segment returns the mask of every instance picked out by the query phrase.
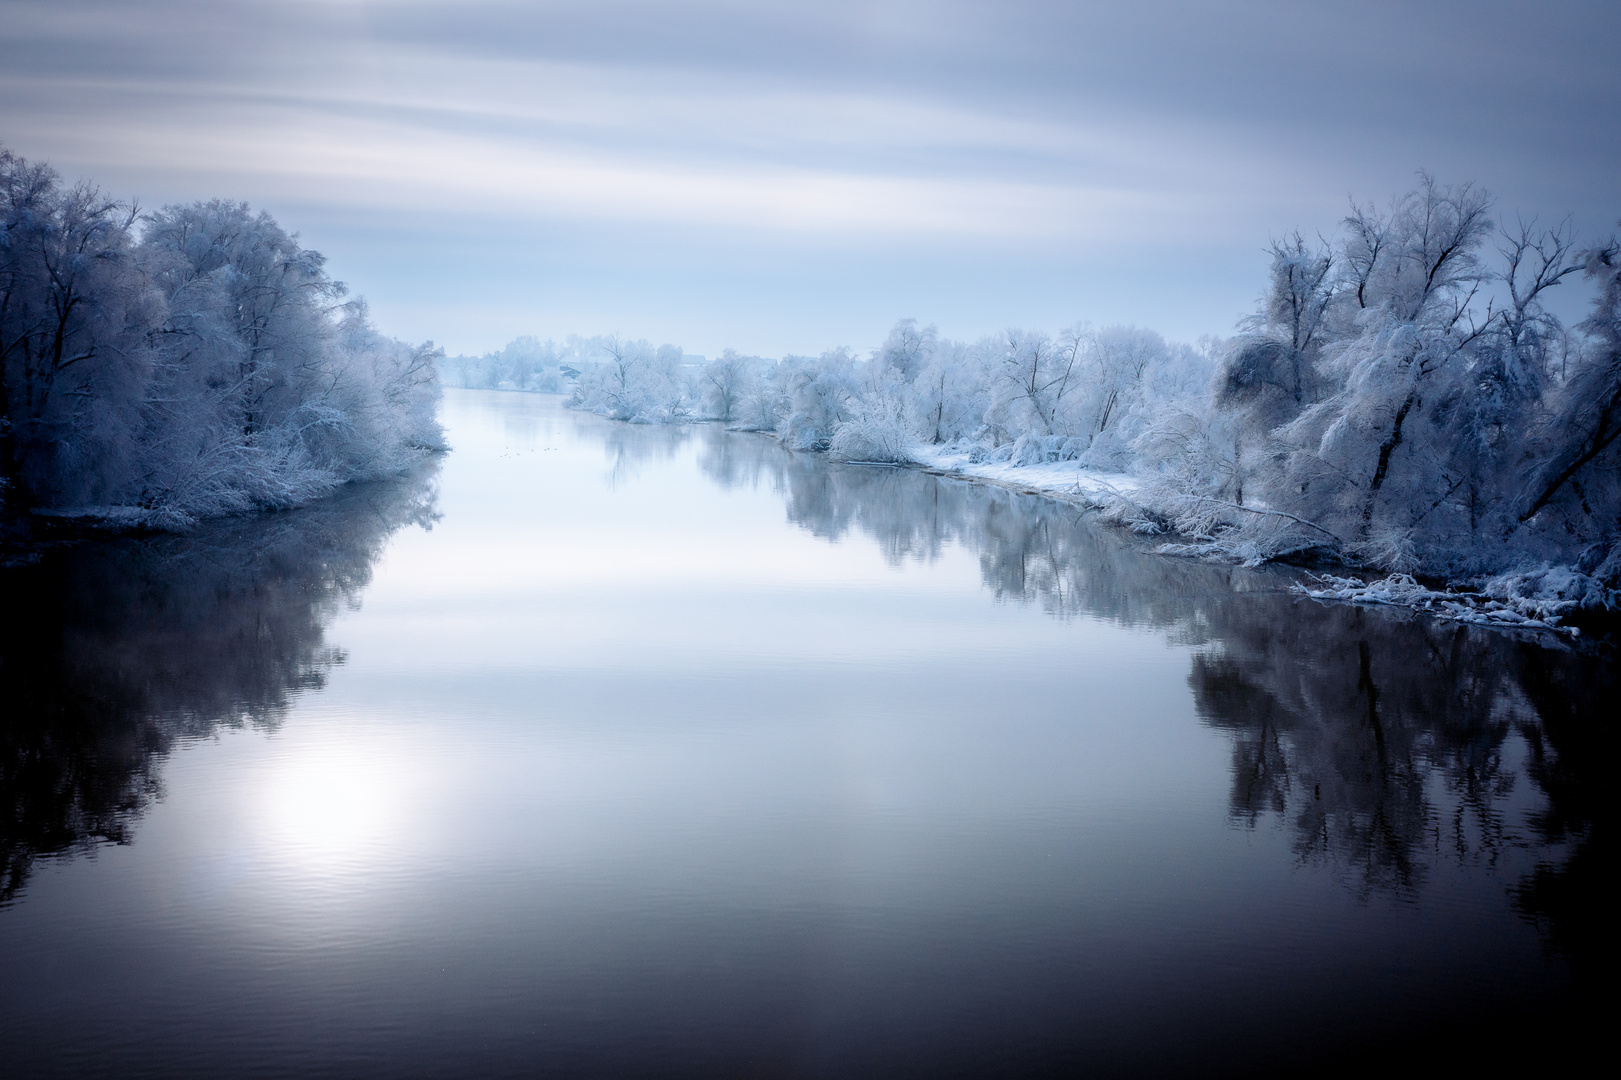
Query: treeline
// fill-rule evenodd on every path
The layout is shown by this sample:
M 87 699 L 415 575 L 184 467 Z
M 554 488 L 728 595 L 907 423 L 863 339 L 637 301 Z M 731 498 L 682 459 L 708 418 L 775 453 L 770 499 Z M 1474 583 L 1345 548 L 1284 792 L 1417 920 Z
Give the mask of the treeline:
M 1462 579 L 1521 572 L 1493 586 L 1613 608 L 1621 599 L 1621 447 L 1621 250 L 1615 241 L 1580 246 L 1568 225 L 1498 227 L 1485 192 L 1470 184 L 1446 186 L 1424 175 L 1418 188 L 1383 207 L 1355 206 L 1336 236 L 1311 242 L 1297 234 L 1272 243 L 1270 276 L 1257 309 L 1231 338 L 1181 346 L 1143 329 L 1075 327 L 1056 336 L 1015 330 L 971 342 L 950 341 L 906 319 L 863 361 L 846 349 L 776 361 L 730 353 L 704 365 L 680 364 L 644 344 L 608 339 L 573 391 L 573 405 L 623 419 L 650 423 L 705 419 L 773 433 L 791 448 L 829 451 L 852 461 L 1064 462 L 1130 476 L 1111 511 L 1140 531 L 1179 536 L 1190 549 L 1250 561 L 1313 552 L 1369 567 Z M 1551 291 L 1575 281 L 1594 289 L 1588 318 L 1567 327 L 1545 305 Z
M 520 335 L 501 350 L 477 356 L 459 355 L 441 360 L 441 376 L 446 385 L 476 389 L 510 390 L 543 393 L 564 393 L 570 391 L 579 375 L 621 347 L 616 339 L 604 336 L 586 337 L 571 334 L 561 342 Z M 648 356 L 651 363 L 681 367 L 703 362 L 704 357 L 685 354 L 678 346 L 665 345 L 654 348 L 646 342 L 637 342 L 634 348 Z
M 185 526 L 202 517 L 305 503 L 351 481 L 398 473 L 444 443 L 436 418 L 439 386 L 433 345 L 410 346 L 377 333 L 363 305 L 327 274 L 321 254 L 303 248 L 267 214 L 217 199 L 143 213 L 86 183 L 67 186 L 53 169 L 0 150 L 0 497 L 7 512 L 59 511 L 161 527 Z

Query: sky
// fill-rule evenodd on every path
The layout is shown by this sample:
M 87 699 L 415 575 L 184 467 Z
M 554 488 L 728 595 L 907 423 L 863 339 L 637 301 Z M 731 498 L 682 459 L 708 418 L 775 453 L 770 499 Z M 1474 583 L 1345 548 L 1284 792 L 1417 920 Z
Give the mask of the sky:
M 960 339 L 1018 326 L 1053 331 L 1076 322 L 1147 325 L 1177 340 L 1230 333 L 1262 289 L 1268 241 L 1291 231 L 1332 234 L 1352 198 L 1384 204 L 1427 169 L 1443 181 L 1474 180 L 1495 194 L 1498 217 L 1570 218 L 1582 237 L 1609 235 L 1621 213 L 1621 2 L 1433 2 L 1037 2 L 550 0 L 0 0 L 0 145 L 147 206 L 222 196 L 269 210 L 361 295 L 385 333 L 476 354 L 517 336 L 618 333 L 714 355 L 726 347 L 768 356 L 874 346 L 897 318 L 914 317 Z

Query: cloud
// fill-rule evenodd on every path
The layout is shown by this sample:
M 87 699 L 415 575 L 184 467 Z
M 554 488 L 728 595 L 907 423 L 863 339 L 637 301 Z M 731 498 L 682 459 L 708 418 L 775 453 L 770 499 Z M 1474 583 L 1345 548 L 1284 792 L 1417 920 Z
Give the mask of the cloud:
M 446 264 L 444 237 L 462 227 L 473 246 L 502 220 L 536 244 L 624 245 L 625 238 L 712 273 L 713 292 L 688 292 L 686 303 L 708 306 L 716 340 L 750 308 L 816 311 L 843 341 L 873 329 L 828 307 L 840 283 L 757 273 L 744 284 L 715 268 L 833 251 L 889 269 L 870 286 L 912 303 L 906 282 L 932 281 L 943 309 L 967 310 L 989 295 L 1010 306 L 1003 320 L 1055 324 L 1086 305 L 1074 283 L 1100 280 L 1171 331 L 1229 328 L 1256 286 L 1239 278 L 1269 236 L 1291 228 L 1332 229 L 1350 192 L 1381 200 L 1422 168 L 1483 183 L 1526 212 L 1574 213 L 1583 228 L 1603 228 L 1616 214 L 1612 178 L 1621 171 L 1621 132 L 1612 116 L 1621 81 L 1605 45 L 1621 37 L 1621 10 L 1609 3 L 1326 6 L 1145 0 L 1140 4 L 911 2 L 532 2 L 161 0 L 141 3 L 12 0 L 0 29 L 0 141 L 150 202 L 224 194 L 303 216 L 380 313 Z M 444 312 L 493 290 L 465 257 L 456 276 L 436 279 Z M 438 237 L 417 256 L 374 240 L 383 232 Z M 613 303 L 659 308 L 652 279 Z M 504 325 L 521 326 L 523 301 L 514 299 Z
M 876 93 L 775 88 L 750 94 L 712 77 L 554 63 L 495 61 L 479 63 L 412 51 L 376 61 L 367 80 L 335 80 L 321 87 L 241 87 L 199 79 L 101 80 L 59 75 L 0 77 L 0 93 L 31 105 L 11 126 L 24 137 L 70 159 L 157 175 L 166 171 L 279 194 L 376 207 L 487 207 L 495 213 L 707 225 L 772 231 L 1038 240 L 1118 239 L 1150 220 L 1158 233 L 1211 221 L 1209 199 L 1160 181 L 1186 157 L 1165 152 L 1163 130 L 1151 137 L 1119 123 L 1058 124 Z M 1220 175 L 1236 179 L 1246 172 L 1235 159 Z

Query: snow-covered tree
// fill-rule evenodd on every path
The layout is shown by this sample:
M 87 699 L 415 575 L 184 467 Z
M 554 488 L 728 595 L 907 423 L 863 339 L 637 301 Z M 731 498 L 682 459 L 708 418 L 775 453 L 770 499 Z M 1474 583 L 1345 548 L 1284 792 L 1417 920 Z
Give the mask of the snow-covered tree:
M 841 347 L 826 351 L 814 360 L 789 357 L 778 368 L 786 390 L 787 409 L 779 423 L 777 431 L 784 444 L 794 449 L 811 450 L 827 449 L 837 426 L 851 417 L 849 406 L 856 392 L 855 361 L 849 349 Z
M 973 346 L 958 342 L 937 342 L 928 359 L 910 386 L 910 416 L 916 432 L 923 441 L 934 444 L 953 442 L 973 436 L 980 429 L 990 402 L 991 375 L 984 360 L 991 350 L 985 343 Z
M 915 319 L 907 318 L 897 322 L 886 339 L 873 356 L 876 366 L 891 374 L 901 383 L 911 383 L 930 362 L 938 343 L 938 331 L 933 325 L 919 328 Z
M 597 340 L 598 358 L 594 364 L 586 360 L 587 370 L 578 378 L 569 402 L 576 406 L 618 419 L 644 423 L 666 423 L 690 420 L 697 409 L 701 392 L 696 372 L 688 368 L 682 349 L 671 345 L 653 346 L 645 340 L 629 340 L 616 335 Z
M 47 165 L 24 161 L 0 147 L 0 486 L 0 495 L 13 508 L 103 497 L 108 470 L 117 470 L 140 423 L 139 400 L 149 362 L 143 331 L 152 324 L 157 310 L 140 274 L 132 230 L 136 210 L 109 198 L 86 182 L 67 188 Z
M 343 302 L 345 287 L 327 274 L 321 254 L 303 248 L 269 216 L 239 203 L 200 202 L 142 215 L 85 184 L 65 188 L 53 170 L 0 151 L 0 493 L 9 509 L 113 507 L 118 515 L 155 524 L 184 524 L 199 516 L 304 503 L 343 483 L 400 471 L 443 442 L 434 414 L 438 396 L 435 348 L 406 346 L 375 333 L 360 301 Z
M 1598 288 L 1591 314 L 1579 327 L 1588 337 L 1575 359 L 1575 364 L 1552 391 L 1544 422 L 1530 440 L 1535 465 L 1513 504 L 1512 526 L 1537 534 L 1561 536 L 1565 544 L 1579 547 L 1578 564 L 1614 588 L 1621 584 L 1621 482 L 1617 478 L 1621 453 L 1621 289 L 1621 245 L 1614 241 L 1586 252 L 1580 264 Z
M 736 417 L 745 394 L 749 391 L 751 381 L 757 377 L 752 362 L 731 349 L 726 349 L 720 357 L 710 362 L 704 367 L 701 380 L 703 411 L 707 417 L 729 424 Z
M 1045 334 L 1011 329 L 1004 334 L 997 372 L 996 395 L 992 405 L 996 415 L 996 427 L 1002 433 L 1020 432 L 1050 436 L 1068 434 L 1067 396 L 1082 385 L 1076 365 L 1085 341 L 1080 334 L 1070 334 L 1063 342 L 1056 342 Z

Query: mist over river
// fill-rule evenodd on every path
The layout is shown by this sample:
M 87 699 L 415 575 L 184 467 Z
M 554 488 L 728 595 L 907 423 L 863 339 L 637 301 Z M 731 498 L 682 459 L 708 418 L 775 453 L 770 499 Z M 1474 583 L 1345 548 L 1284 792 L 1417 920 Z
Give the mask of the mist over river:
M 305 510 L 207 523 L 191 533 L 77 543 L 0 573 L 7 604 L 0 654 L 7 694 L 0 768 L 0 1076 L 844 1076 L 1263 1074 L 1339 1065 L 1556 1058 L 1583 1045 L 1613 961 L 1608 763 L 1616 689 L 1610 654 L 1551 637 L 1520 637 L 1392 610 L 1323 605 L 1290 591 L 1295 573 L 1157 557 L 1148 542 L 1060 503 L 904 469 L 846 466 L 713 426 L 638 427 L 564 409 L 558 397 L 451 389 L 441 412 L 452 452 L 403 481 L 356 486 Z

